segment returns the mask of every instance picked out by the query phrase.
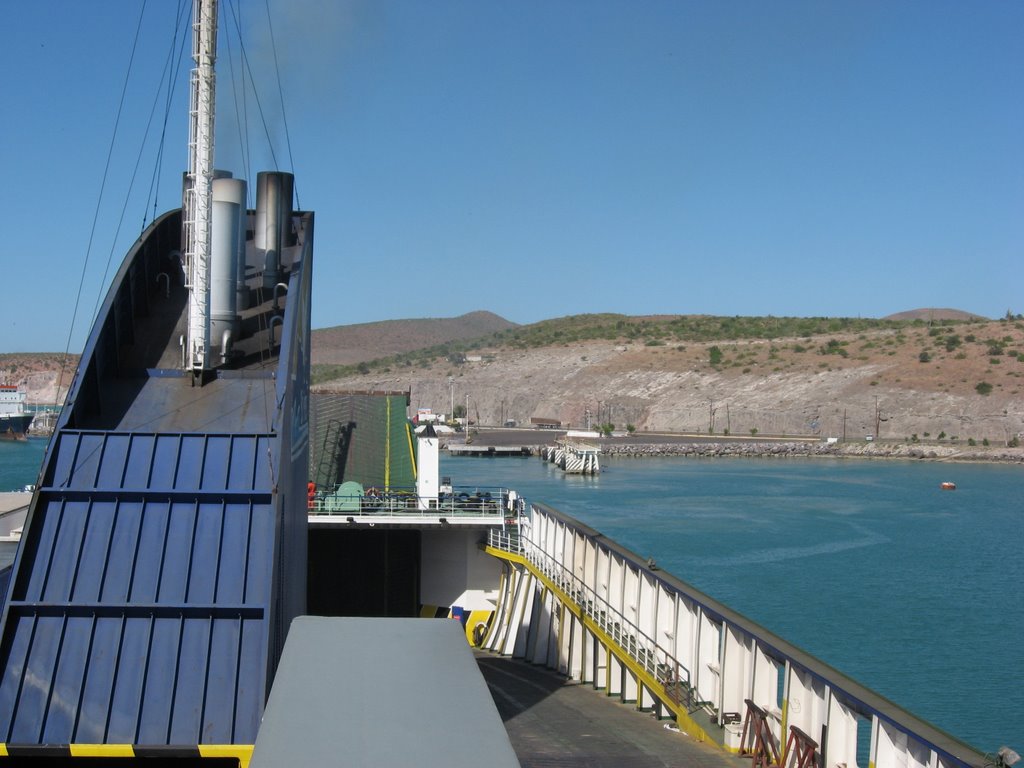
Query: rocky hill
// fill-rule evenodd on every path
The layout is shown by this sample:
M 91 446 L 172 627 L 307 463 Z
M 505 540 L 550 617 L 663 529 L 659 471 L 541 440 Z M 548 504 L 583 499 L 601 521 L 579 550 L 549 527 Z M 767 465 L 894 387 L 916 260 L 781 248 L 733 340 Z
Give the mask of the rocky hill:
M 411 390 L 412 405 L 445 413 L 469 399 L 469 418 L 496 425 L 510 418 L 527 425 L 533 417 L 551 418 L 573 426 L 602 423 L 633 425 L 638 432 L 663 430 L 738 435 L 804 435 L 970 443 L 1005 444 L 1024 431 L 1024 322 L 1018 317 L 999 320 L 880 321 L 816 318 L 732 318 L 587 316 L 522 327 L 481 341 L 460 352 L 434 350 L 377 360 L 358 369 L 317 369 L 318 387 L 333 390 Z
M 0 382 L 19 386 L 25 389 L 28 403 L 34 405 L 53 405 L 56 401 L 58 376 L 61 382 L 61 402 L 66 394 L 78 364 L 78 355 L 65 355 L 58 353 L 0 353 Z
M 955 313 L 940 319 L 937 310 L 914 310 L 911 319 L 763 318 L 688 316 L 629 317 L 618 315 L 573 316 L 520 327 L 486 311 L 453 318 L 389 321 L 313 331 L 314 382 L 325 390 L 410 390 L 413 407 L 429 407 L 442 414 L 469 401 L 469 416 L 483 424 L 499 424 L 510 418 L 527 425 L 533 417 L 550 418 L 575 427 L 605 423 L 647 431 L 697 432 L 701 434 L 843 436 L 966 445 L 971 441 L 1003 445 L 1024 432 L 1024 321 L 1020 316 L 991 321 Z M 53 403 L 63 356 L 59 354 L 0 354 L 0 379 L 27 387 L 31 403 Z M 70 382 L 78 359 L 72 356 L 64 367 L 63 391 Z

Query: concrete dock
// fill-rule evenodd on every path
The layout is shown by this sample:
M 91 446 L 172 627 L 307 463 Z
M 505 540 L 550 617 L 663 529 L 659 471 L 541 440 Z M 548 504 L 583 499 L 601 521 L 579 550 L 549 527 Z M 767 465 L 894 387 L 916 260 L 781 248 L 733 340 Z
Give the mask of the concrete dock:
M 531 456 L 534 452 L 534 446 L 524 446 L 473 444 L 450 444 L 446 447 L 450 455 L 467 456 L 497 457 L 518 456 Z

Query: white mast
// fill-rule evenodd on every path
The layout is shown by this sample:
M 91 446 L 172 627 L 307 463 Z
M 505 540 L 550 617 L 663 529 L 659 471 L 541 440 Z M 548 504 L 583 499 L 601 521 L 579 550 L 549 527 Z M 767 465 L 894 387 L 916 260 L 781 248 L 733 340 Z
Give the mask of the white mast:
M 193 0 L 193 59 L 195 65 L 191 73 L 189 148 L 189 166 L 186 183 L 184 222 L 184 259 L 185 277 L 189 290 L 189 309 L 186 341 L 185 368 L 196 376 L 209 368 L 210 326 L 210 267 L 214 131 L 215 80 L 214 64 L 216 57 L 217 22 L 217 0 Z

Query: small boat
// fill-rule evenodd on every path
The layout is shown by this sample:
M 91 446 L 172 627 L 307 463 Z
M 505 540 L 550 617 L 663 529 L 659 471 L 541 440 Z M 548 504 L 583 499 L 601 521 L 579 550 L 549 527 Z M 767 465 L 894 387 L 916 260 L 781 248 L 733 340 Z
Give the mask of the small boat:
M 946 481 L 941 483 L 940 484 L 940 490 L 956 490 L 956 485 L 954 482 Z

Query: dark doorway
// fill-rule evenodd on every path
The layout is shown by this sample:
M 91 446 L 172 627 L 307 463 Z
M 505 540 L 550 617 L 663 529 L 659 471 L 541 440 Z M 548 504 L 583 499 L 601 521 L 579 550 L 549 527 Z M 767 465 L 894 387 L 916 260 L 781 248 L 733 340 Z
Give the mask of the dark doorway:
M 340 530 L 329 528 L 309 528 L 307 609 L 310 614 L 328 616 L 417 617 L 419 608 L 420 532 L 413 530 L 379 529 Z

